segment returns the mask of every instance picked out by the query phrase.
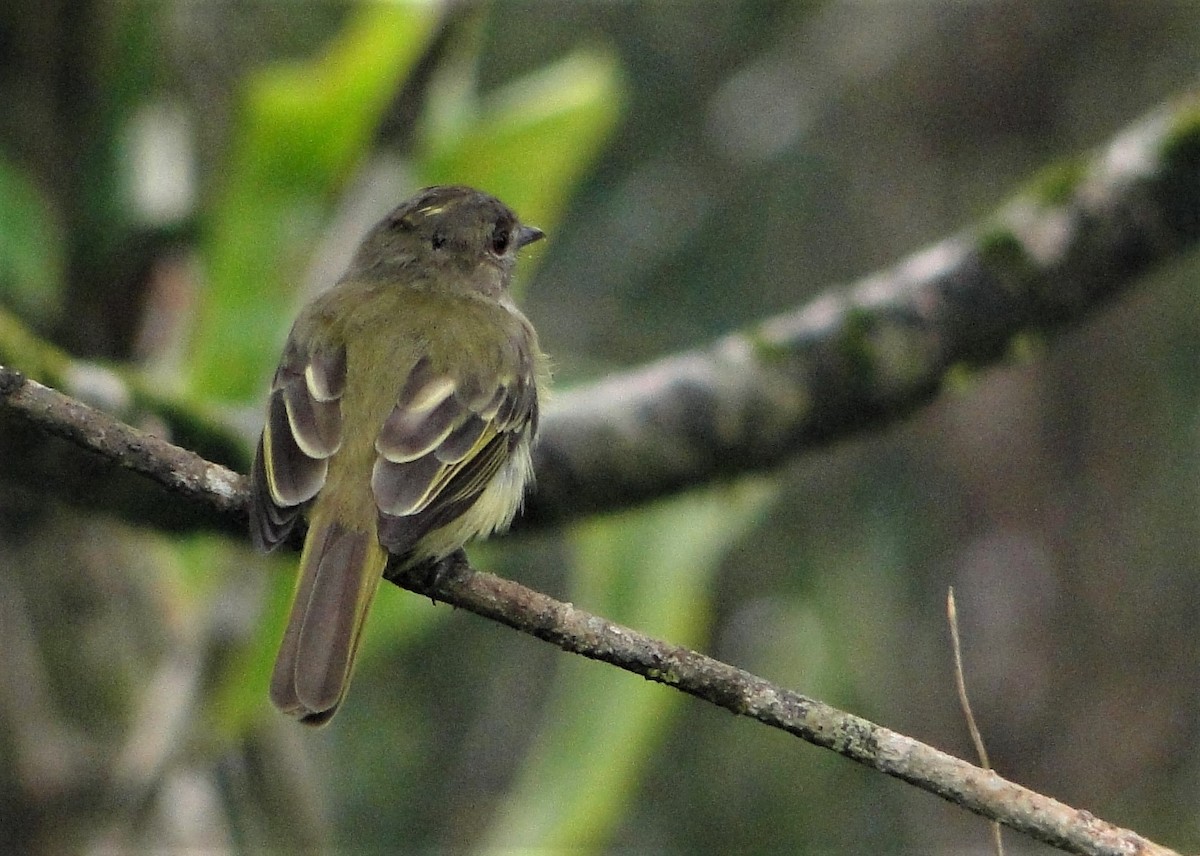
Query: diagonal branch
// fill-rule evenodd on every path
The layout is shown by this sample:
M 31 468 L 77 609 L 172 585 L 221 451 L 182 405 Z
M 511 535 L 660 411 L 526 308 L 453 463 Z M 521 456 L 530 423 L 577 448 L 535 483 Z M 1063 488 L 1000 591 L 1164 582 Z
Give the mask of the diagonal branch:
M 1078 319 L 1132 285 L 1146 271 L 1182 255 L 1200 239 L 1200 94 L 1165 106 L 1126 129 L 1095 156 L 1056 165 L 992 219 L 843 290 L 698 349 L 562 394 L 546 418 L 534 460 L 539 484 L 522 522 L 544 524 L 630 505 L 735 474 L 776 467 L 800 451 L 902 417 L 933 398 L 955 369 L 998 361 L 1016 336 Z
M 248 489 L 245 477 L 153 435 L 131 427 L 107 414 L 26 377 L 18 370 L 0 364 L 0 405 L 47 432 L 96 454 L 118 466 L 142 475 L 170 491 L 222 516 L 245 523 Z
M 1135 834 L 1016 784 L 920 742 L 696 652 L 658 640 L 496 576 L 466 568 L 432 588 L 426 581 L 403 579 L 398 585 L 475 613 L 584 656 L 610 664 L 681 691 L 833 751 L 1068 852 L 1103 856 L 1169 856 L 1173 852 Z M 0 406 L 28 421 L 134 471 L 221 514 L 242 517 L 248 496 L 245 478 L 28 379 L 19 372 L 0 365 Z

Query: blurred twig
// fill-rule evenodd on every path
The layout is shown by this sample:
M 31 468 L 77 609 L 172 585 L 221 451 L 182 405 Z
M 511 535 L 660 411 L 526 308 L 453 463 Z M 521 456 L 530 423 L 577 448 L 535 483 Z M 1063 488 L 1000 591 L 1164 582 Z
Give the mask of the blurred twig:
M 421 580 L 399 580 L 403 587 L 497 621 L 581 655 L 604 662 L 667 685 L 850 758 L 1069 852 L 1110 856 L 1165 856 L 1172 852 L 1130 832 L 1020 786 L 917 741 L 693 651 L 657 640 L 509 581 L 465 567 L 434 588 Z M 0 366 L 0 403 L 53 432 L 148 476 L 167 488 L 226 515 L 241 516 L 247 499 L 246 478 L 148 435 Z
M 971 707 L 966 686 L 956 604 L 952 585 L 947 592 L 947 618 L 950 631 L 953 657 L 955 682 L 958 699 L 981 767 L 985 770 L 992 769 L 986 748 Z M 992 828 L 995 849 L 997 856 L 1004 856 L 1004 851 L 1000 823 L 993 821 Z

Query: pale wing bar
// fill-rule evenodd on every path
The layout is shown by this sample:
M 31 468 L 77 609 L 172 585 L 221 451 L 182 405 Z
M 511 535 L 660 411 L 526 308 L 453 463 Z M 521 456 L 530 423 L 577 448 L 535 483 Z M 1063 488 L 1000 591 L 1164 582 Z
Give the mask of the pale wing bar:
M 303 506 L 312 499 L 324 484 L 329 458 L 339 448 L 341 441 L 340 399 L 345 387 L 346 357 L 345 348 L 330 348 L 307 355 L 299 353 L 290 341 L 273 379 L 266 424 L 260 439 L 252 472 L 251 533 L 259 549 L 272 549 L 284 540 L 293 528 Z

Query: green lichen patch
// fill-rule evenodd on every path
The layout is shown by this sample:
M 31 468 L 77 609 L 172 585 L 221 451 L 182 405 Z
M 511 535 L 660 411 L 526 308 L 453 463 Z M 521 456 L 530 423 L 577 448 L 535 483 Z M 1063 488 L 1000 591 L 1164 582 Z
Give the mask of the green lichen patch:
M 1083 157 L 1064 160 L 1051 165 L 1038 172 L 1023 189 L 1022 196 L 1044 206 L 1053 207 L 1061 206 L 1070 202 L 1079 186 L 1087 176 L 1089 169 L 1089 161 Z

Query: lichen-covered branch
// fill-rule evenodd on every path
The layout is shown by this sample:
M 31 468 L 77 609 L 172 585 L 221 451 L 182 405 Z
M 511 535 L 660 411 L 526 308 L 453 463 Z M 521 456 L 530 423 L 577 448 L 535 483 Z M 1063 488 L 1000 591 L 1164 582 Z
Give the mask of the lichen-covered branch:
M 239 436 L 195 401 L 184 401 L 163 390 L 162 385 L 140 375 L 136 370 L 77 359 L 35 333 L 13 314 L 0 305 L 0 364 L 17 368 L 28 377 L 131 422 L 144 418 L 158 425 L 177 443 L 198 452 L 206 458 L 230 465 L 249 466 L 249 445 L 245 437 Z
M 706 346 L 557 395 L 545 415 L 535 459 L 538 486 L 517 526 L 544 525 L 631 505 L 715 480 L 775 467 L 809 447 L 899 418 L 930 400 L 957 368 L 981 366 L 1002 358 L 1015 337 L 1077 319 L 1134 283 L 1141 274 L 1192 249 L 1200 235 L 1200 94 L 1167 105 L 1126 129 L 1096 155 L 1055 165 L 988 222 L 947 240 L 861 282 Z M 32 457 L 5 473 L 38 491 L 53 485 L 59 496 L 152 526 L 237 529 L 239 516 L 157 514 L 161 504 L 145 483 L 127 479 L 114 489 L 107 473 Z M 142 391 L 140 404 L 165 414 L 174 439 L 227 463 L 242 459 L 249 439 L 224 435 L 207 421 Z M 65 377 L 65 358 L 50 361 L 13 320 L 0 313 L 0 359 L 52 384 L 39 368 L 53 363 Z
M 403 587 L 475 613 L 554 644 L 567 651 L 602 661 L 681 691 L 843 755 L 1069 852 L 1102 856 L 1167 856 L 1172 852 L 1137 835 L 1013 783 L 907 737 L 696 652 L 655 639 L 529 589 L 511 581 L 462 567 L 433 586 L 428 580 L 402 578 L 394 581 Z M 242 519 L 249 492 L 245 478 L 24 377 L 20 372 L 0 365 L 0 403 L 4 410 L 130 470 L 227 519 Z
M 987 223 L 949 239 L 847 289 L 831 292 L 803 307 L 698 349 L 561 394 L 544 420 L 541 442 L 534 455 L 539 488 L 529 503 L 523 523 L 547 523 L 634 504 L 681 489 L 746 472 L 772 468 L 806 448 L 902 417 L 932 398 L 955 369 L 985 365 L 1002 357 L 1016 336 L 1079 318 L 1134 283 L 1140 275 L 1193 247 L 1200 236 L 1200 95 L 1178 100 L 1128 128 L 1096 155 L 1054 167 Z

